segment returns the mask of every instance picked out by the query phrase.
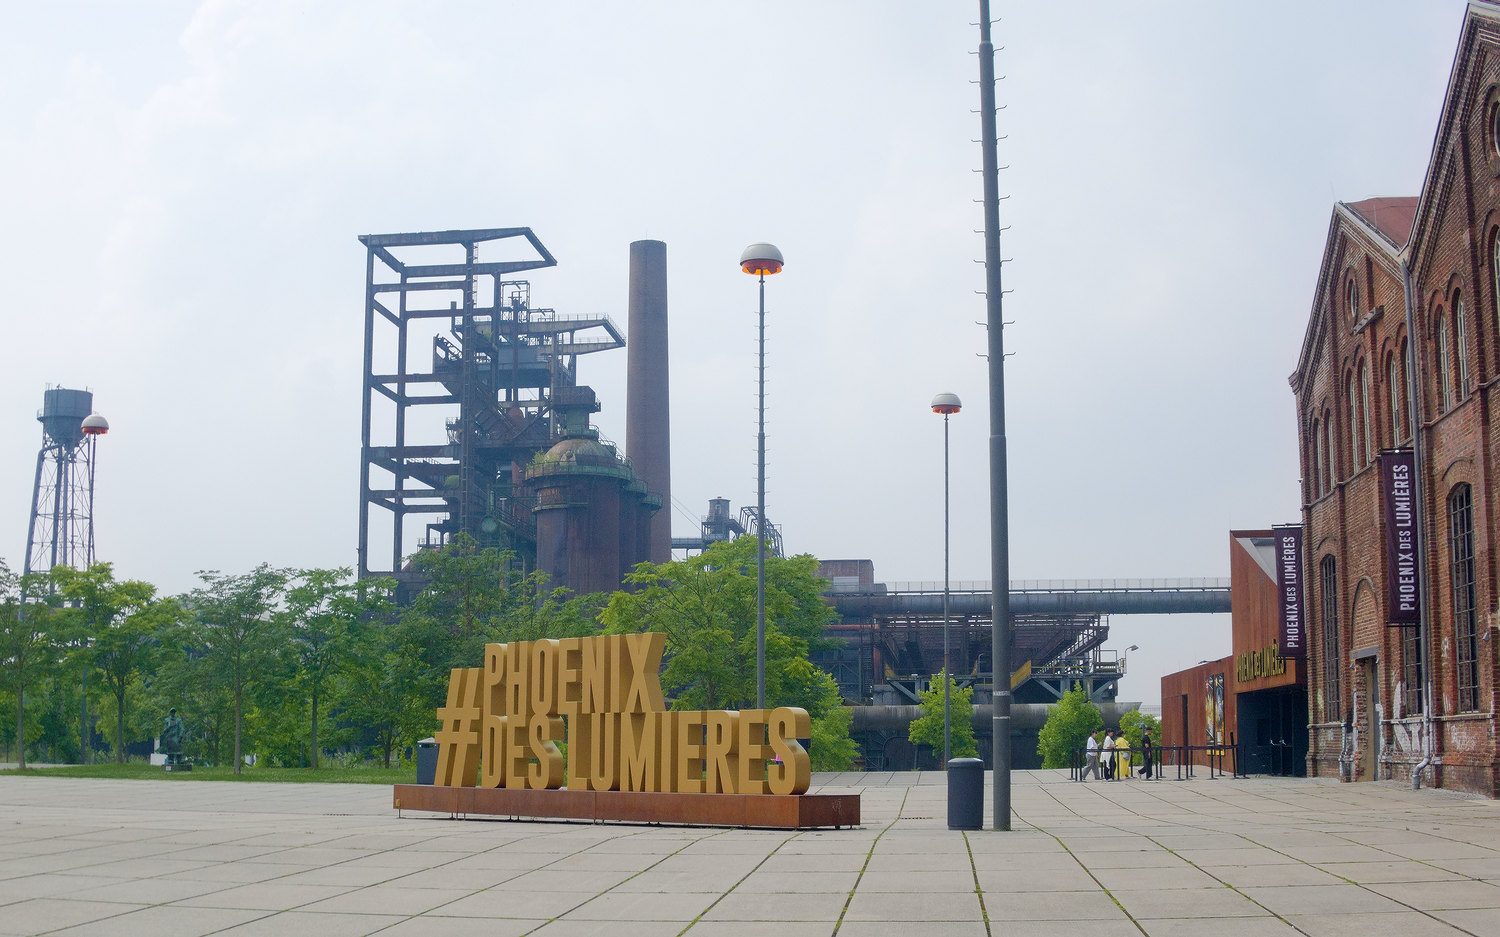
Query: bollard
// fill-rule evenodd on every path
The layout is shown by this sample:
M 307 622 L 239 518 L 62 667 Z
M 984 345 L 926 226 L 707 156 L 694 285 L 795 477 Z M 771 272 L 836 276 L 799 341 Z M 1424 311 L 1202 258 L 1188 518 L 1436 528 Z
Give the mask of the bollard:
M 435 738 L 429 737 L 418 742 L 416 752 L 416 784 L 432 785 L 435 781 L 438 751 Z
M 953 830 L 980 830 L 983 824 L 984 762 L 977 758 L 956 758 L 947 762 L 948 806 L 948 829 Z

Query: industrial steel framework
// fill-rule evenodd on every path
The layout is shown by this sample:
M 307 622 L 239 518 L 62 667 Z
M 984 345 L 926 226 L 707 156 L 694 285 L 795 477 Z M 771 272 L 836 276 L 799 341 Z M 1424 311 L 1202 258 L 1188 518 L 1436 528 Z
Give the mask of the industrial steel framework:
M 1230 607 L 1229 582 L 1221 579 L 1157 579 L 1153 580 L 1095 580 L 1013 581 L 1008 592 L 1013 627 L 1009 642 L 1013 693 L 1018 702 L 1047 702 L 1080 684 L 1094 701 L 1112 699 L 1124 668 L 1111 652 L 1100 650 L 1107 639 L 1109 614 L 1225 613 Z M 943 590 L 940 583 L 851 583 L 831 591 L 827 598 L 842 619 L 828 629 L 828 636 L 841 639 L 837 646 L 821 650 L 814 660 L 835 676 L 846 699 L 871 700 L 884 695 L 887 686 L 897 698 L 916 703 L 915 695 L 940 668 L 942 657 Z M 954 583 L 949 599 L 953 639 L 953 672 L 960 685 L 973 683 L 981 700 L 992 690 L 990 588 L 989 582 Z
M 608 316 L 559 316 L 554 310 L 532 307 L 529 282 L 507 277 L 555 265 L 556 260 L 528 227 L 361 236 L 367 251 L 358 564 L 360 576 L 389 575 L 410 586 L 416 581 L 402 561 L 416 547 L 441 545 L 462 531 L 481 545 L 513 549 L 527 567 L 535 563 L 536 529 L 524 476 L 527 465 L 557 439 L 560 408 L 598 410 L 592 390 L 577 383 L 577 356 L 624 347 L 624 338 Z M 426 520 L 419 539 L 406 523 L 408 515 Z M 412 344 L 430 342 L 431 358 L 416 353 Z M 375 554 L 388 551 L 388 563 Z

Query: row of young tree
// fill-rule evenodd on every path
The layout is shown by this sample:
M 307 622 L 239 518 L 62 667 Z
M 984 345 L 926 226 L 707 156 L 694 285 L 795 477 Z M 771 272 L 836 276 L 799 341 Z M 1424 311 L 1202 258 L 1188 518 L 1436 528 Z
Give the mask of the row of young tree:
M 241 765 L 250 751 L 272 765 L 316 767 L 329 751 L 390 765 L 436 728 L 435 710 L 443 703 L 451 668 L 480 666 L 485 643 L 658 630 L 667 636 L 662 684 L 675 709 L 738 709 L 755 705 L 755 545 L 749 538 L 714 545 L 687 560 L 641 565 L 627 578 L 627 591 L 579 596 L 550 587 L 544 574 L 520 570 L 514 556 L 459 537 L 444 549 L 419 552 L 411 563 L 427 585 L 403 608 L 393 604 L 394 580 L 355 580 L 348 569 L 282 569 L 263 564 L 246 573 L 199 572 L 199 586 L 180 596 L 161 596 L 149 582 L 116 579 L 110 563 L 19 577 L 0 561 L 0 745 L 14 760 L 87 761 L 105 749 L 117 761 L 148 752 L 168 710 L 175 707 L 189 729 L 188 754 L 200 762 Z M 849 736 L 850 716 L 831 677 L 809 661 L 834 613 L 823 601 L 812 556 L 766 559 L 766 697 L 768 706 L 802 706 L 813 716 L 813 765 L 820 770 L 847 769 L 857 751 Z

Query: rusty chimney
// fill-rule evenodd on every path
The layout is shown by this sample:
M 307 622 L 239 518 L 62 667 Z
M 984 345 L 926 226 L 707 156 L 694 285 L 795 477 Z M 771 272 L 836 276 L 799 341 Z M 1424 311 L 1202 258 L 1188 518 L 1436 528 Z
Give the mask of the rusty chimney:
M 671 529 L 670 440 L 668 353 L 668 316 L 665 242 L 641 239 L 630 244 L 629 296 L 628 307 L 626 450 L 634 469 L 650 493 L 661 496 L 662 506 L 650 520 L 647 560 L 658 563 L 670 560 Z

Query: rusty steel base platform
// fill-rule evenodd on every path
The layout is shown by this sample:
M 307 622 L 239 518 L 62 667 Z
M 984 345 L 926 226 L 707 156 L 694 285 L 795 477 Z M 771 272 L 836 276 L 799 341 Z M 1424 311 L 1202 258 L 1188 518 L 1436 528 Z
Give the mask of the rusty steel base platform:
M 860 794 L 761 795 L 554 790 L 518 790 L 395 784 L 392 803 L 395 809 L 445 813 L 455 816 L 483 816 L 584 821 L 606 821 L 756 828 L 801 829 L 857 826 L 860 822 Z

